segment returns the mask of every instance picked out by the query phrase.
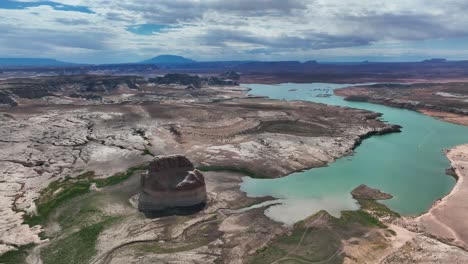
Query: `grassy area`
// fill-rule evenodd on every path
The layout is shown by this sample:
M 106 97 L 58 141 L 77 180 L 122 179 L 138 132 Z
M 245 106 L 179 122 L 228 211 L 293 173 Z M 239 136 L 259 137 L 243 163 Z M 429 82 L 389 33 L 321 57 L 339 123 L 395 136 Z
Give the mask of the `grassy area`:
M 28 251 L 34 247 L 34 244 L 28 244 L 30 245 L 21 246 L 15 251 L 10 251 L 2 255 L 0 255 L 0 263 L 5 264 L 14 264 L 25 263 L 26 259 L 28 255 Z
M 332 263 L 342 263 L 344 255 L 340 253 L 343 246 L 341 241 L 347 240 L 352 238 L 363 239 L 369 231 L 373 229 L 386 228 L 386 226 L 370 214 L 361 209 L 356 211 L 343 211 L 340 218 L 336 218 L 332 216 L 325 211 L 321 211 L 310 217 L 302 221 L 295 224 L 291 233 L 287 235 L 283 235 L 276 238 L 265 247 L 256 250 L 256 253 L 249 258 L 249 263 L 261 264 L 262 263 L 271 263 L 280 260 L 278 263 L 313 263 L 317 262 Z M 376 246 L 385 248 L 385 244 Z
M 391 210 L 386 206 L 374 200 L 364 199 L 358 199 L 358 203 L 361 205 L 361 209 L 364 210 L 371 212 L 374 215 L 378 217 L 388 217 L 397 218 L 401 217 L 399 214 Z
M 26 215 L 24 216 L 25 221 L 28 225 L 32 226 L 40 224 L 43 225 L 47 220 L 51 212 L 66 201 L 78 196 L 88 193 L 90 190 L 91 182 L 72 182 L 67 180 L 63 180 L 65 181 L 54 182 L 50 184 L 48 188 L 44 189 L 41 193 L 40 197 L 35 201 L 37 206 L 37 214 L 32 216 Z
M 278 263 L 303 263 L 325 261 L 335 254 L 336 251 L 340 249 L 341 244 L 340 240 L 330 230 L 318 228 L 306 228 L 302 226 L 294 229 L 291 235 L 287 236 L 281 236 L 268 246 L 257 250 L 248 263 L 262 264 L 260 263 L 270 263 L 283 258 L 285 259 Z M 342 256 L 338 256 L 325 263 L 340 263 Z M 289 252 L 291 259 L 288 259 L 284 258 Z M 293 259 L 299 259 L 303 261 L 294 261 Z
M 161 243 L 157 242 L 137 244 L 133 246 L 136 251 L 138 255 L 148 255 L 148 253 L 157 254 L 167 254 L 179 252 L 187 251 L 205 246 L 211 242 L 219 238 L 222 234 L 219 230 L 219 225 L 222 221 L 210 222 L 217 219 L 217 215 L 213 215 L 212 217 L 206 220 L 208 222 L 189 228 L 186 232 L 187 237 L 191 237 L 188 241 L 180 242 Z M 172 221 L 172 226 L 167 228 L 169 231 L 173 227 L 177 226 L 186 221 L 190 219 L 182 217 L 181 222 L 177 222 L 180 217 L 174 221 Z
M 212 166 L 203 166 L 197 167 L 198 170 L 206 172 L 211 171 L 223 171 L 239 173 L 249 176 L 253 178 L 269 178 L 263 175 L 259 174 L 258 174 L 246 168 L 231 166 L 222 166 L 214 165 Z
M 275 245 L 270 245 L 272 246 L 265 247 L 260 250 L 256 250 L 256 255 L 255 253 L 248 263 L 257 264 L 267 263 L 271 263 L 278 259 L 279 259 L 286 255 L 287 253 L 285 250 L 280 247 Z
M 94 194 L 78 202 L 65 206 L 53 220 L 58 222 L 59 225 L 64 229 L 92 224 L 97 223 L 103 221 L 109 217 L 97 207 L 94 202 L 95 200 L 99 200 L 99 194 Z
M 40 251 L 44 263 L 88 263 L 91 257 L 95 255 L 95 246 L 97 238 L 106 226 L 110 225 L 118 218 L 115 216 L 110 216 L 104 213 L 97 207 L 95 202 L 103 194 L 96 192 L 91 193 L 90 188 L 93 183 L 100 188 L 118 184 L 127 180 L 137 171 L 148 169 L 146 165 L 129 168 L 126 172 L 118 173 L 108 178 L 96 179 L 94 172 L 87 172 L 73 178 L 67 177 L 64 179 L 50 183 L 48 187 L 41 191 L 39 198 L 35 201 L 38 214 L 31 216 L 25 215 L 25 222 L 31 226 L 38 225 L 44 225 L 49 221 L 57 221 L 65 231 L 60 238 L 54 240 Z M 9 252 L 0 256 L 0 263 L 23 263 L 32 245 L 26 247 L 22 247 L 17 251 Z M 48 234 L 48 236 L 55 236 L 55 234 Z M 60 207 L 60 211 L 56 210 Z
M 113 176 L 107 178 L 99 179 L 91 179 L 91 182 L 96 183 L 96 186 L 100 188 L 107 186 L 115 185 L 120 183 L 126 180 L 132 176 L 136 171 L 142 170 L 146 170 L 148 169 L 148 165 L 140 165 L 142 166 L 137 166 L 129 168 L 126 172 L 118 173 Z
M 147 155 L 155 157 L 154 156 L 154 154 L 149 150 L 145 148 L 142 153 L 143 156 Z
M 88 263 L 91 258 L 96 254 L 96 244 L 99 234 L 109 225 L 116 221 L 119 218 L 110 218 L 98 223 L 86 226 L 78 231 L 64 238 L 53 241 L 41 250 L 41 257 L 44 264 L 52 264 L 67 263 L 71 264 Z
M 365 227 L 373 227 L 386 228 L 386 226 L 379 221 L 379 220 L 368 213 L 362 210 L 357 210 L 359 211 L 343 211 L 341 212 L 341 216 L 340 218 L 335 220 L 335 223 L 340 226 L 344 228 L 350 225 L 351 224 L 358 224 Z
M 48 187 L 42 191 L 39 197 L 35 202 L 37 207 L 37 214 L 32 216 L 26 215 L 25 218 L 25 222 L 31 226 L 38 225 L 44 225 L 49 217 L 50 213 L 65 202 L 82 195 L 90 192 L 90 186 L 94 183 L 99 188 L 118 184 L 128 179 L 137 171 L 147 169 L 147 165 L 138 166 L 129 168 L 126 172 L 118 173 L 110 177 L 101 179 L 96 179 L 93 172 L 87 172 L 75 178 L 66 177 L 65 179 L 50 183 Z

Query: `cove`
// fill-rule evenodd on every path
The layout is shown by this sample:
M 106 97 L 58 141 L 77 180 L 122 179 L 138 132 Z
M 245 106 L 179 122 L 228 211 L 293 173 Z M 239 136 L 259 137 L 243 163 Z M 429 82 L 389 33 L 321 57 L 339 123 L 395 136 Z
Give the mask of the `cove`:
M 338 217 L 341 211 L 359 209 L 356 202 L 349 193 L 361 183 L 391 194 L 395 198 L 381 202 L 402 215 L 416 215 L 426 212 L 436 200 L 448 194 L 455 184 L 455 180 L 444 173 L 450 165 L 443 150 L 468 142 L 468 127 L 444 122 L 413 111 L 360 102 L 348 102 L 333 94 L 334 89 L 352 86 L 348 84 L 337 84 L 323 83 L 301 84 L 286 83 L 278 85 L 245 84 L 241 86 L 251 88 L 249 94 L 265 96 L 275 99 L 302 100 L 369 110 L 383 114 L 382 120 L 402 126 L 402 132 L 372 137 L 364 140 L 362 144 L 355 149 L 354 155 L 344 157 L 322 168 L 315 168 L 276 179 L 256 179 L 244 177 L 240 189 L 252 197 L 269 196 L 276 197 L 281 204 L 268 208 L 264 213 L 273 219 L 289 225 L 304 219 L 320 210 L 325 210 Z M 329 94 L 328 98 L 322 95 Z

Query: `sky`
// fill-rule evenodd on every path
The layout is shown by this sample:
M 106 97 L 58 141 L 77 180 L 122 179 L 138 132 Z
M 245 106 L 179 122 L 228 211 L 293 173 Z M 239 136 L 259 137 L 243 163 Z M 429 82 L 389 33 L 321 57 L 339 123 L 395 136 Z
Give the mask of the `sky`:
M 453 60 L 468 59 L 468 0 L 266 0 L 52 0 L 48 1 L 34 0 L 0 0 L 0 57 L 52 58 L 64 61 L 83 63 L 106 63 L 135 62 L 163 54 L 175 54 L 202 61 L 213 60 L 253 60 L 384 61 L 417 61 L 430 58 L 445 58 Z

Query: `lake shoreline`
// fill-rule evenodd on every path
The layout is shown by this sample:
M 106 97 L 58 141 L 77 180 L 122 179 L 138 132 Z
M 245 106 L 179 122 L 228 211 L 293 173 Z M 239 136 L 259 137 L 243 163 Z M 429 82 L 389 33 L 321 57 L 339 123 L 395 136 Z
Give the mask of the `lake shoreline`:
M 334 90 L 334 95 L 342 97 L 345 101 L 360 102 L 365 102 L 383 105 L 391 107 L 410 110 L 447 122 L 464 126 L 468 126 L 468 116 L 459 111 L 455 111 L 448 106 L 440 107 L 442 106 L 437 107 L 423 102 L 417 102 L 416 99 L 412 100 L 405 100 L 388 96 L 376 95 L 366 87 L 351 86 Z
M 423 228 L 424 232 L 442 241 L 462 248 L 468 250 L 468 222 L 464 221 L 468 215 L 468 205 L 466 205 L 468 190 L 468 181 L 466 181 L 468 174 L 468 144 L 463 144 L 446 151 L 446 154 L 456 175 L 456 183 L 451 192 L 444 197 L 434 203 L 430 210 L 426 213 L 416 218 L 416 222 Z

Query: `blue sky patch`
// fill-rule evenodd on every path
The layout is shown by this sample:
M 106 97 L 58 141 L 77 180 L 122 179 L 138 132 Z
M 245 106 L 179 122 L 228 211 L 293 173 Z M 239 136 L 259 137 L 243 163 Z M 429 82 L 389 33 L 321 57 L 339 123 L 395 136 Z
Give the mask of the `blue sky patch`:
M 157 24 L 142 24 L 138 25 L 134 25 L 127 28 L 128 31 L 139 35 L 152 35 L 155 33 L 161 32 L 171 28 L 175 28 L 176 26 Z
M 19 2 L 8 0 L 3 0 L 1 1 L 0 2 L 0 9 L 23 9 L 31 7 L 43 6 L 44 5 L 49 6 L 55 9 L 56 10 L 67 11 L 71 11 L 87 13 L 95 13 L 87 7 L 83 6 L 79 6 L 65 5 L 51 1 L 28 2 Z

